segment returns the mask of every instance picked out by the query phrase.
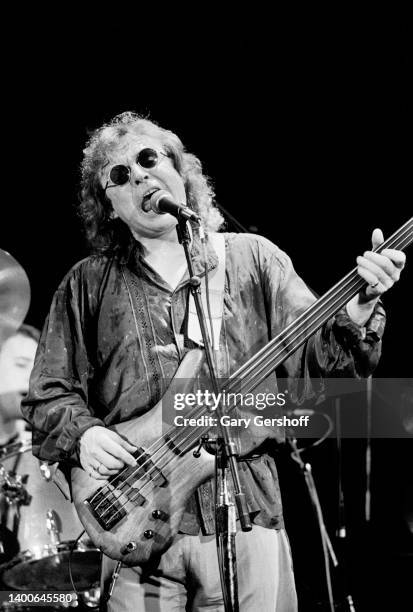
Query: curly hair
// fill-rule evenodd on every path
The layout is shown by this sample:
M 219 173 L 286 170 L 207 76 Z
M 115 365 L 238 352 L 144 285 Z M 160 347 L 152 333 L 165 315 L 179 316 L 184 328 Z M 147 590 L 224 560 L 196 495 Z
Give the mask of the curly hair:
M 109 154 L 119 146 L 121 138 L 127 134 L 152 136 L 158 139 L 173 162 L 175 168 L 183 179 L 187 198 L 187 204 L 199 214 L 205 229 L 211 231 L 217 231 L 223 223 L 223 218 L 214 203 L 214 192 L 208 177 L 203 174 L 200 160 L 192 154 L 187 152 L 176 134 L 159 126 L 154 122 L 133 112 L 125 112 L 116 116 L 109 122 L 93 132 L 83 152 L 84 156 L 81 166 L 81 186 L 79 212 L 88 243 L 95 253 L 113 253 L 124 248 L 131 243 L 132 235 L 127 225 L 119 219 L 111 218 L 112 207 L 110 201 L 106 196 L 100 181 L 101 170 L 109 161 Z

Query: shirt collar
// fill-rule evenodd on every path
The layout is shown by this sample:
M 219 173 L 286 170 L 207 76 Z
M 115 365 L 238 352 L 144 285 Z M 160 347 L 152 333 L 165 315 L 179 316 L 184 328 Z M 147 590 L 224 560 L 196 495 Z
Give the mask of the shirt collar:
M 205 268 L 203 250 L 201 241 L 197 232 L 194 232 L 191 252 L 193 260 L 194 275 L 201 277 L 205 275 Z M 117 256 L 121 264 L 128 265 L 132 261 L 140 262 L 142 255 L 142 246 L 139 241 L 133 240 L 121 251 L 119 251 Z M 206 249 L 207 272 L 209 272 L 216 268 L 218 264 L 218 257 L 212 245 L 211 241 L 207 238 L 205 250 Z
M 191 254 L 192 253 L 194 272 L 196 276 L 202 277 L 205 273 L 205 269 L 204 256 L 202 244 L 198 234 L 196 233 L 194 237 Z M 213 248 L 211 240 L 207 239 L 205 248 L 206 252 L 206 267 L 208 272 L 209 272 L 216 268 L 218 264 L 218 257 L 214 248 Z

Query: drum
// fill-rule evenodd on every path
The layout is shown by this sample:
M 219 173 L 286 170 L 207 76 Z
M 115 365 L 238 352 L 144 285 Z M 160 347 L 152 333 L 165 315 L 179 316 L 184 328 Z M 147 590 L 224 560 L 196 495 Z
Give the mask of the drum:
M 52 481 L 53 475 L 53 467 L 41 462 L 32 455 L 30 443 L 24 441 L 2 450 L 0 474 L 0 506 L 8 537 L 10 558 L 1 566 L 1 582 L 11 589 L 44 590 L 72 590 L 69 572 L 69 559 L 75 587 L 80 591 L 92 590 L 100 583 L 100 551 L 92 547 L 89 541 L 79 543 L 74 551 L 70 553 L 73 544 L 83 530 L 73 504 L 66 499 Z

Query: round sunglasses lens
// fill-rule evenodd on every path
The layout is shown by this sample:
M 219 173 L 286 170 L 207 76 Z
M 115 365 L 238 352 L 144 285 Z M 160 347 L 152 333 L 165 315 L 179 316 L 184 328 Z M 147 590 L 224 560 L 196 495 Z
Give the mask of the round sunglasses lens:
M 128 182 L 129 178 L 129 169 L 125 166 L 121 165 L 117 165 L 112 168 L 110 172 L 110 178 L 112 182 L 116 185 L 122 185 Z
M 138 164 L 142 167 L 147 169 L 154 168 L 158 161 L 158 153 L 154 150 L 149 148 L 145 148 L 138 153 L 137 160 Z

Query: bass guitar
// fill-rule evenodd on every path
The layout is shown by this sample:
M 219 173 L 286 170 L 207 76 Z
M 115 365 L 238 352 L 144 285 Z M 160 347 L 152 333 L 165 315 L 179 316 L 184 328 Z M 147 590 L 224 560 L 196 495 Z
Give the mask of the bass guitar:
M 72 468 L 72 490 L 74 502 L 81 522 L 94 544 L 108 556 L 130 566 L 143 564 L 163 553 L 170 545 L 177 533 L 188 498 L 199 485 L 214 475 L 214 456 L 202 448 L 197 452 L 192 452 L 209 427 L 166 427 L 162 422 L 162 399 L 155 407 L 143 416 L 112 426 L 115 431 L 139 448 L 135 453 L 136 466 L 125 468 L 102 485 L 102 481 L 91 478 L 82 468 Z M 230 393 L 237 390 L 241 381 L 243 393 L 251 392 L 330 318 L 342 308 L 365 284 L 355 268 L 312 305 L 282 332 L 237 370 L 225 384 L 225 392 Z M 189 352 L 181 363 L 174 380 L 174 391 L 185 392 L 186 381 L 179 385 L 179 380 L 187 381 L 196 377 L 203 365 L 203 350 L 197 349 Z M 413 240 L 413 217 L 375 250 L 379 252 L 386 248 L 405 249 Z M 244 455 L 261 445 L 264 440 L 276 434 L 269 428 L 257 427 L 248 429 L 242 448 Z M 190 417 L 198 417 L 205 413 L 205 407 L 198 407 L 191 410 Z

